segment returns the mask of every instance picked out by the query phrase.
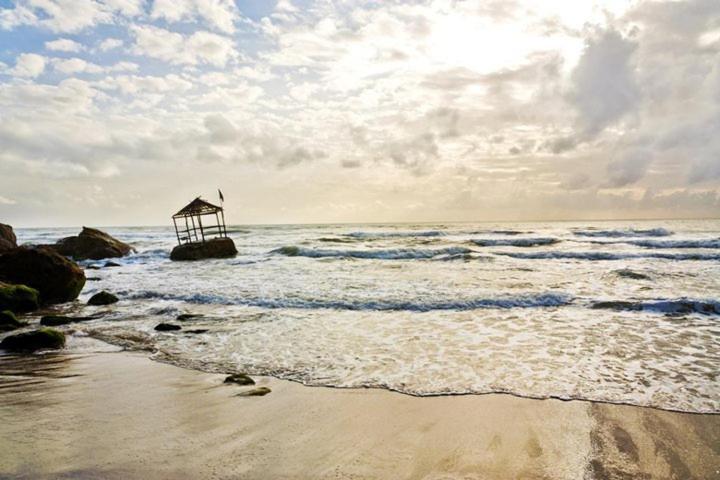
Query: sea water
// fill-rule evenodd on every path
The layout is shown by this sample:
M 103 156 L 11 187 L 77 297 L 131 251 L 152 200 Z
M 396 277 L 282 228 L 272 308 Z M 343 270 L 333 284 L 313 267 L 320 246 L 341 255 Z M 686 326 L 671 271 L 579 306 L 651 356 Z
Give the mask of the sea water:
M 177 240 L 170 227 L 106 228 L 109 233 L 135 246 L 136 253 L 116 261 L 122 266 L 87 270 L 88 281 L 78 302 L 59 308 L 79 314 L 107 312 L 102 319 L 69 326 L 78 338 L 87 334 L 129 347 L 150 350 L 156 358 L 185 366 L 218 372 L 237 371 L 280 377 L 316 386 L 383 388 L 414 395 L 479 394 L 499 391 L 528 397 L 596 400 L 694 412 L 720 413 L 720 220 L 695 221 L 518 223 L 242 226 L 227 229 L 240 251 L 236 258 L 190 262 L 170 262 L 169 253 Z M 18 229 L 20 243 L 50 243 L 79 229 Z M 122 301 L 109 307 L 84 307 L 84 300 L 101 289 L 116 293 Z M 183 326 L 180 332 L 156 332 L 153 326 L 171 320 Z M 186 321 L 174 320 L 181 313 L 203 314 Z M 84 267 L 102 266 L 104 262 L 85 261 Z

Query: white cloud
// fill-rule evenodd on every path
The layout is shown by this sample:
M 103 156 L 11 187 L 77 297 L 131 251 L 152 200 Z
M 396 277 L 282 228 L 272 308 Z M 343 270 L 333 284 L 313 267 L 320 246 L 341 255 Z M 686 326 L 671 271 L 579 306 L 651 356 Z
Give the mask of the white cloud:
M 181 34 L 157 27 L 147 26 L 132 26 L 132 32 L 135 38 L 133 49 L 134 53 L 160 59 L 175 64 L 186 64 L 190 65 L 207 64 L 218 66 L 224 66 L 232 59 L 237 56 L 232 38 L 227 37 L 204 31 L 198 31 L 187 37 Z
M 214 29 L 220 30 L 225 33 L 233 33 L 235 30 L 234 22 L 240 17 L 235 3 L 231 0 L 155 0 L 151 13 L 151 19 L 162 19 L 170 23 L 202 20 Z
M 77 73 L 90 73 L 94 74 L 101 73 L 106 69 L 98 65 L 75 57 L 74 58 L 64 59 L 55 58 L 51 60 L 54 69 L 57 71 L 67 75 L 71 75 Z
M 61 38 L 51 41 L 45 42 L 45 48 L 52 51 L 73 52 L 79 52 L 84 49 L 84 45 L 69 39 Z
M 2 196 L 0 196 L 0 205 L 14 205 L 18 203 L 14 200 L 13 199 Z
M 24 53 L 17 56 L 15 67 L 10 71 L 11 75 L 19 77 L 28 77 L 33 78 L 39 76 L 44 71 L 46 63 L 46 58 L 40 55 L 31 53 Z
M 102 40 L 98 46 L 98 49 L 103 52 L 115 49 L 120 47 L 123 45 L 123 41 L 121 39 L 113 38 L 107 38 Z

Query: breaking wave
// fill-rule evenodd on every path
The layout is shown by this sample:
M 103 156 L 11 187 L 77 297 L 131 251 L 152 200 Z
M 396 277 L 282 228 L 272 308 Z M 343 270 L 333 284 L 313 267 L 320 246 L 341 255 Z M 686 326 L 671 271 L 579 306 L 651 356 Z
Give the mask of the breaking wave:
M 672 300 L 638 301 L 602 301 L 591 304 L 591 308 L 596 309 L 607 309 L 623 311 L 645 311 L 672 314 L 685 314 L 696 313 L 706 315 L 720 315 L 720 302 L 712 300 L 696 300 L 683 298 Z
M 666 249 L 677 248 L 681 249 L 688 248 L 704 248 L 715 249 L 720 248 L 720 239 L 685 240 L 649 240 L 635 240 L 623 242 L 633 245 L 648 248 Z
M 289 256 L 297 256 L 315 258 L 347 258 L 370 259 L 397 260 L 424 259 L 431 259 L 443 255 L 450 255 L 469 254 L 474 252 L 470 249 L 459 247 L 452 247 L 440 249 L 388 249 L 366 250 L 341 250 L 319 249 L 311 249 L 294 246 L 286 246 L 269 252 Z
M 561 242 L 561 240 L 556 238 L 549 237 L 547 238 L 525 238 L 503 239 L 475 239 L 471 240 L 474 244 L 482 247 L 493 246 L 505 246 L 528 247 L 551 245 Z
M 446 233 L 438 230 L 427 230 L 425 231 L 407 231 L 385 232 L 367 232 L 361 231 L 345 234 L 345 236 L 364 239 L 369 238 L 382 238 L 405 237 L 437 237 L 446 235 Z
M 624 229 L 602 230 L 590 229 L 573 231 L 573 234 L 577 236 L 588 237 L 608 237 L 612 238 L 623 237 L 663 237 L 672 235 L 672 232 L 664 228 L 654 228 L 652 229 Z
M 652 258 L 672 260 L 692 260 L 705 261 L 720 260 L 720 254 L 708 253 L 666 253 L 658 252 L 636 253 L 588 252 L 556 251 L 544 251 L 542 252 L 492 252 L 496 255 L 500 255 L 523 259 L 568 259 L 591 260 L 621 260 L 639 258 Z
M 247 299 L 237 298 L 229 298 L 217 295 L 202 294 L 180 295 L 150 291 L 136 293 L 128 292 L 123 292 L 128 298 L 137 299 L 155 299 L 181 301 L 199 304 L 211 304 L 236 305 L 274 309 L 326 309 L 345 310 L 402 311 L 425 312 L 439 310 L 453 310 L 458 311 L 491 308 L 500 309 L 550 307 L 557 307 L 570 304 L 573 299 L 570 295 L 562 293 L 523 294 L 519 295 L 493 298 L 462 299 L 444 300 L 406 300 L 392 299 L 370 300 L 345 300 L 286 298 L 278 299 L 256 298 Z

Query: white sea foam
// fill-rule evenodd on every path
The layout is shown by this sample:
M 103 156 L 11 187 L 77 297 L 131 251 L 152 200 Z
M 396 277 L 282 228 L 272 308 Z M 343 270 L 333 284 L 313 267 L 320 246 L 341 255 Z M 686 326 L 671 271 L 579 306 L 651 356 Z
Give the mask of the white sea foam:
M 529 247 L 553 245 L 562 241 L 560 239 L 552 237 L 542 237 L 538 238 L 499 238 L 473 239 L 472 242 L 476 245 L 484 247 L 491 246 L 506 246 Z
M 391 249 L 372 249 L 368 250 L 362 249 L 346 250 L 314 249 L 292 246 L 287 246 L 270 252 L 290 256 L 294 256 L 316 258 L 350 258 L 365 259 L 398 260 L 429 259 L 442 255 L 447 255 L 468 254 L 474 251 L 461 247 L 452 247 L 440 249 L 417 249 L 413 248 Z
M 628 229 L 612 229 L 608 230 L 602 229 L 586 229 L 573 231 L 574 235 L 586 237 L 656 237 L 670 236 L 674 233 L 664 228 L 637 229 L 630 228 Z
M 540 252 L 494 252 L 495 255 L 502 255 L 522 259 L 567 259 L 590 260 L 622 260 L 648 258 L 671 260 L 720 261 L 720 254 L 710 253 L 673 253 L 651 252 L 644 253 L 626 252 L 617 253 L 604 251 L 542 251 Z

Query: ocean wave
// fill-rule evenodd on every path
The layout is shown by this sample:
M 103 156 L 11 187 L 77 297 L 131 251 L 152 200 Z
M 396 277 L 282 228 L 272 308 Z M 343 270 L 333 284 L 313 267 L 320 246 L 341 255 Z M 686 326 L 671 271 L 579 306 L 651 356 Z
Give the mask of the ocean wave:
M 446 235 L 446 233 L 438 230 L 427 230 L 425 231 L 406 231 L 384 232 L 367 232 L 361 231 L 348 233 L 344 236 L 362 239 L 373 238 L 382 238 L 405 237 L 434 237 Z
M 475 239 L 471 240 L 474 244 L 482 247 L 493 246 L 509 246 L 526 247 L 543 246 L 555 244 L 561 242 L 560 239 L 549 237 L 543 237 L 541 238 L 524 238 L 502 239 Z
M 670 300 L 636 301 L 601 301 L 590 304 L 592 309 L 608 309 L 622 311 L 646 311 L 669 314 L 685 314 L 696 313 L 704 315 L 720 315 L 720 302 L 712 300 L 697 300 L 685 298 Z
M 370 259 L 395 260 L 426 259 L 431 259 L 443 255 L 449 255 L 468 254 L 473 253 L 473 250 L 460 247 L 452 247 L 440 249 L 387 249 L 365 250 L 345 250 L 311 249 L 294 246 L 286 246 L 271 251 L 270 253 L 286 255 L 287 256 L 297 256 L 315 258 L 347 258 Z
M 292 298 L 271 299 L 263 298 L 229 298 L 218 295 L 201 294 L 180 295 L 151 291 L 141 292 L 119 292 L 127 298 L 136 299 L 151 299 L 181 301 L 190 303 L 203 304 L 237 305 L 273 309 L 326 309 L 364 311 L 403 311 L 424 312 L 440 310 L 451 310 L 458 311 L 493 308 L 499 309 L 520 308 L 555 307 L 567 305 L 572 302 L 573 297 L 564 293 L 523 294 L 519 295 L 493 298 L 460 299 L 444 300 L 401 300 L 393 299 L 367 300 L 363 299 L 349 300 L 314 299 Z
M 624 229 L 602 230 L 590 229 L 573 231 L 573 234 L 577 236 L 588 237 L 608 237 L 612 238 L 621 237 L 663 237 L 672 235 L 672 232 L 664 228 L 654 228 L 652 229 Z
M 685 240 L 637 240 L 625 241 L 624 243 L 647 248 L 666 249 L 679 248 L 677 249 L 694 248 L 701 248 L 716 249 L 720 248 L 720 238 L 716 239 L 707 239 Z
M 706 253 L 665 253 L 659 252 L 637 253 L 589 252 L 557 251 L 544 251 L 542 252 L 493 252 L 493 254 L 507 256 L 522 259 L 567 259 L 590 260 L 600 261 L 603 260 L 619 260 L 643 258 L 651 258 L 673 260 L 690 260 L 705 261 L 720 260 L 720 254 Z

